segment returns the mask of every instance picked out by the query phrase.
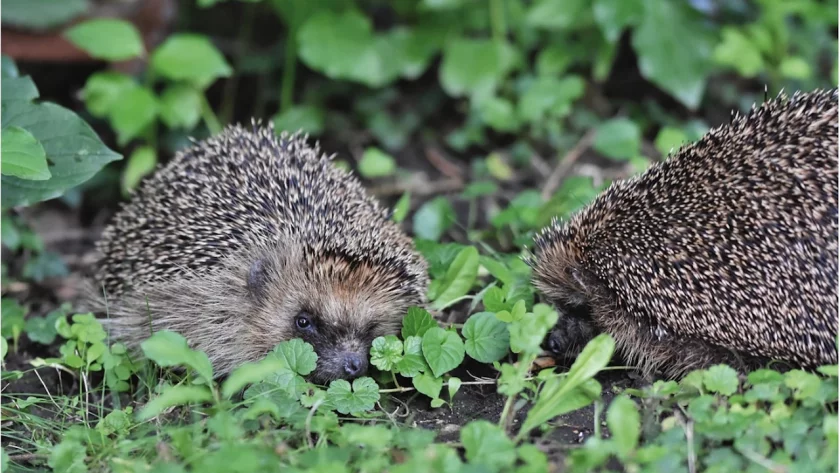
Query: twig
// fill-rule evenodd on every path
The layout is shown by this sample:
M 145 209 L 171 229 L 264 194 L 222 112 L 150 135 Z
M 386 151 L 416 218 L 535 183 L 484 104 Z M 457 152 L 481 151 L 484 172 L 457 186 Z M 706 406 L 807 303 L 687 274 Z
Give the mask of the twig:
M 689 473 L 696 473 L 696 460 L 697 462 L 696 454 L 693 443 L 694 439 L 693 430 L 693 421 L 690 419 L 687 420 L 687 416 L 680 405 L 680 411 L 676 412 L 677 418 L 682 426 L 686 436 L 687 446 L 687 453 L 688 457 L 687 460 Z
M 311 428 L 311 424 L 314 414 L 323 402 L 323 399 L 322 399 L 315 402 L 309 412 L 306 419 L 305 424 L 306 439 L 310 449 L 314 448 L 311 436 L 312 435 Z
M 570 151 L 562 158 L 544 184 L 542 191 L 542 196 L 543 200 L 548 200 L 560 184 L 562 180 L 568 173 L 571 168 L 574 164 L 591 145 L 594 137 L 594 130 L 589 130 Z
M 739 450 L 747 459 L 775 473 L 788 473 L 788 468 L 781 464 L 775 462 L 749 449 L 744 448 Z
M 43 454 L 33 453 L 28 453 L 24 454 L 15 454 L 9 455 L 9 459 L 13 461 L 29 461 L 38 459 L 43 458 L 47 458 L 47 455 Z
M 447 177 L 461 179 L 462 177 L 462 171 L 458 166 L 446 159 L 440 151 L 436 148 L 426 147 L 424 153 L 428 161 L 438 170 Z

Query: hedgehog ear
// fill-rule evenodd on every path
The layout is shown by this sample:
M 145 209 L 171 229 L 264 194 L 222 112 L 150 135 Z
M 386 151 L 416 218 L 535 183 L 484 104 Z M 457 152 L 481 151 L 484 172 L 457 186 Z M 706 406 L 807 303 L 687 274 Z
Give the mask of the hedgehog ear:
M 247 278 L 247 287 L 249 292 L 255 299 L 259 299 L 263 297 L 265 293 L 265 288 L 268 281 L 269 263 L 267 260 L 261 258 L 254 261 L 249 268 Z

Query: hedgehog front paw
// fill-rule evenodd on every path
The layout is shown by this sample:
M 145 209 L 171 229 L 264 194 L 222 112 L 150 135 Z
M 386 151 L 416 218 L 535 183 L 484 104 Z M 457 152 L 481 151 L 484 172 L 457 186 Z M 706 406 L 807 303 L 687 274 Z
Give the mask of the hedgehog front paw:
M 574 358 L 578 355 L 586 344 L 596 335 L 597 331 L 590 321 L 581 319 L 574 317 L 561 317 L 561 318 L 546 338 L 545 343 L 545 347 L 556 359 Z

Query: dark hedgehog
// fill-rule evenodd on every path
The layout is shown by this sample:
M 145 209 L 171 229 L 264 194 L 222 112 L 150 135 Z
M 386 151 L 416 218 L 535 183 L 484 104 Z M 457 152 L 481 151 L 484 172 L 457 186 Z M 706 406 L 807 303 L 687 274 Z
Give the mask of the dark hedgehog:
M 718 128 L 638 176 L 614 184 L 566 223 L 554 222 L 535 238 L 536 250 L 530 261 L 536 286 L 556 305 L 562 317 L 546 343 L 556 355 L 573 355 L 597 332 L 606 331 L 614 337 L 620 354 L 650 375 L 657 370 L 672 378 L 715 363 L 727 363 L 744 371 L 772 359 L 803 367 L 837 363 L 838 287 L 838 98 L 837 89 L 776 98 Z
M 318 382 L 357 377 L 367 372 L 369 347 L 376 336 L 396 333 L 408 306 L 424 303 L 427 284 L 426 263 L 415 250 L 412 241 L 389 218 L 388 212 L 369 196 L 355 176 L 334 166 L 330 158 L 300 135 L 277 136 L 273 128 L 255 125 L 250 131 L 237 125 L 180 153 L 141 185 L 130 202 L 120 209 L 98 243 L 99 258 L 95 275 L 97 297 L 90 298 L 95 310 L 108 313 L 106 324 L 113 335 L 134 348 L 154 331 L 169 330 L 183 334 L 192 347 L 207 353 L 218 375 L 223 375 L 244 362 L 260 360 L 281 341 L 298 338 L 312 344 L 319 358 L 312 380 Z

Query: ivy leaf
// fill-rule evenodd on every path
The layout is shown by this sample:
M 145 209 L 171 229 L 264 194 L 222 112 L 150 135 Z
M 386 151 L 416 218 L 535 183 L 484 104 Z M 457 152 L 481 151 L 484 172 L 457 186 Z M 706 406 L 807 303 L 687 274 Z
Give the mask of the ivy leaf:
M 477 420 L 469 423 L 460 431 L 460 438 L 465 450 L 465 456 L 470 463 L 487 467 L 491 471 L 505 471 L 513 465 L 517 457 L 513 441 L 497 426 L 485 420 Z
M 384 337 L 380 336 L 373 340 L 370 352 L 371 357 L 370 360 L 372 364 L 382 371 L 392 371 L 403 360 L 403 343 L 400 339 L 393 335 L 388 335 Z
M 634 30 L 632 44 L 639 57 L 639 68 L 643 76 L 669 93 L 688 108 L 696 109 L 701 101 L 710 69 L 710 58 L 712 51 L 712 40 L 701 25 L 700 21 L 689 16 L 691 12 L 686 4 L 669 0 L 643 0 L 644 5 L 639 26 Z
M 162 121 L 170 128 L 177 128 L 192 129 L 197 125 L 200 119 L 203 99 L 201 92 L 193 87 L 182 84 L 170 84 L 163 92 L 160 97 L 160 113 Z
M 447 307 L 461 297 L 467 294 L 474 283 L 478 274 L 479 258 L 478 250 L 475 247 L 469 246 L 462 249 L 458 254 L 450 266 L 440 284 L 438 293 L 432 305 L 437 311 Z
M 593 147 L 602 154 L 612 159 L 619 160 L 625 160 L 633 157 L 639 154 L 641 139 L 641 131 L 636 123 L 626 118 L 616 118 L 608 121 L 599 126 L 594 137 Z
M 435 377 L 439 377 L 460 365 L 464 358 L 465 352 L 464 345 L 459 335 L 455 332 L 451 331 L 447 331 L 439 327 L 435 327 L 428 330 L 423 337 L 422 342 L 422 351 Z
M 485 363 L 490 363 L 500 360 L 508 353 L 510 342 L 507 324 L 496 318 L 495 314 L 488 312 L 483 312 L 471 315 L 463 327 L 462 332 L 464 336 L 466 353 L 475 360 Z
M 635 402 L 626 395 L 621 395 L 613 400 L 607 412 L 607 422 L 613 441 L 617 447 L 619 458 L 625 458 L 637 447 L 640 436 L 640 426 L 641 424 L 639 411 Z
M 40 142 L 25 129 L 15 126 L 3 128 L 0 138 L 2 145 L 2 174 L 16 177 L 26 180 L 44 181 L 50 178 L 51 174 L 48 168 L 45 151 Z
M 738 374 L 735 370 L 728 366 L 720 364 L 710 367 L 704 372 L 703 379 L 704 386 L 711 392 L 719 393 L 725 396 L 729 396 L 733 394 L 737 391 L 739 383 Z
M 193 350 L 188 347 L 186 339 L 180 334 L 169 331 L 161 331 L 156 333 L 142 343 L 141 348 L 146 357 L 163 367 L 186 365 L 194 370 L 209 384 L 213 378 L 213 370 L 209 359 L 205 353 Z
M 370 179 L 385 177 L 393 175 L 396 170 L 396 163 L 393 157 L 374 147 L 366 149 L 358 165 L 359 173 L 364 177 Z
M 422 353 L 422 338 L 418 336 L 407 336 L 404 342 L 404 353 L 403 357 L 396 366 L 397 370 L 402 376 L 409 377 L 416 377 L 419 373 L 428 371 L 429 367 Z
M 218 78 L 231 76 L 232 70 L 222 55 L 206 36 L 191 34 L 176 34 L 171 36 L 161 45 L 156 49 L 151 58 L 151 65 L 155 72 L 166 78 L 177 81 L 189 81 L 202 91 Z
M 351 388 L 351 384 L 345 380 L 336 380 L 331 383 L 327 391 L 327 400 L 330 406 L 334 407 L 339 413 L 346 414 L 371 410 L 380 397 L 378 390 L 378 386 L 372 378 L 368 377 L 362 377 L 354 380 Z
M 413 227 L 414 233 L 417 238 L 438 241 L 441 237 L 452 225 L 456 218 L 454 209 L 448 198 L 440 196 L 428 201 L 421 206 L 413 216 Z
M 595 0 L 593 4 L 593 14 L 596 22 L 604 34 L 607 40 L 614 43 L 618 40 L 624 28 L 638 24 L 641 19 L 641 14 L 643 7 L 643 0 Z
M 77 47 L 87 52 L 91 57 L 108 61 L 121 61 L 139 56 L 144 53 L 144 46 L 140 35 L 135 26 L 127 21 L 107 18 L 97 18 L 77 24 L 65 32 L 65 36 Z
M 151 399 L 138 413 L 138 421 L 144 421 L 150 419 L 158 415 L 167 409 L 171 407 L 190 404 L 207 402 L 212 400 L 212 394 L 206 386 L 199 386 L 179 385 L 177 386 L 169 386 L 158 396 Z

